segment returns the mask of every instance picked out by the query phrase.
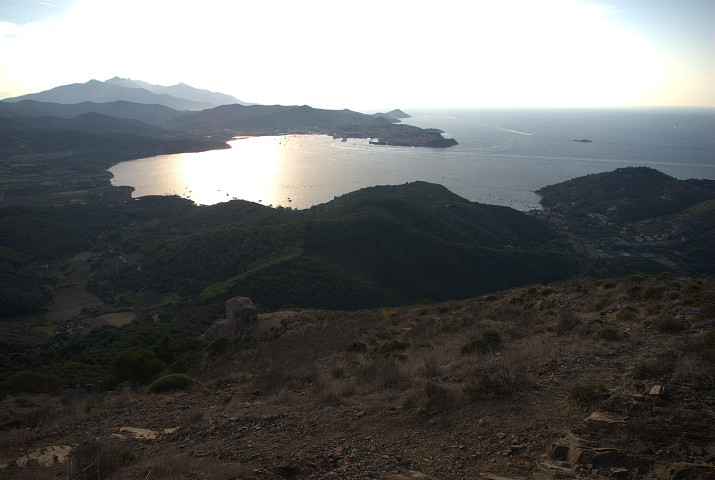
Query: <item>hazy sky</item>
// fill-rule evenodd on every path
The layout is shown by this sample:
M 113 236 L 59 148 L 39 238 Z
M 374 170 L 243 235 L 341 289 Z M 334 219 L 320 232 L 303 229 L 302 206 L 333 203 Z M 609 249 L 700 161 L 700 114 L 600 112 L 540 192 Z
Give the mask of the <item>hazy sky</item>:
M 317 107 L 363 110 L 420 107 L 537 106 L 550 107 L 672 105 L 715 105 L 715 0 L 687 1 L 630 0 L 616 1 L 536 0 L 364 0 L 357 2 L 310 0 L 54 0 L 38 1 L 0 0 L 0 98 L 41 91 L 59 85 L 120 76 L 162 85 L 181 83 L 230 94 L 244 101 L 260 103 L 307 104 Z

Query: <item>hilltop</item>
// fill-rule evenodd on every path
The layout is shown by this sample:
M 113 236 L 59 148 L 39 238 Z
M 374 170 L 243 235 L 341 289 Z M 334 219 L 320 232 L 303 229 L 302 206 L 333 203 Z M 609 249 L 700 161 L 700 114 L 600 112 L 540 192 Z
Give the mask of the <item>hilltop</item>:
M 654 277 L 638 275 L 616 280 L 580 280 L 548 285 L 531 285 L 465 300 L 419 306 L 371 309 L 354 312 L 296 309 L 260 314 L 257 321 L 197 349 L 188 364 L 174 364 L 171 371 L 182 371 L 200 381 L 189 389 L 147 395 L 141 387 L 100 394 L 81 387 L 65 391 L 61 396 L 11 395 L 0 402 L 0 452 L 5 478 L 86 478 L 87 471 L 106 479 L 233 478 L 281 479 L 286 478 L 427 479 L 710 478 L 714 475 L 715 367 L 715 285 L 710 281 L 664 274 Z M 152 347 L 153 356 L 169 360 L 177 344 L 168 341 Z

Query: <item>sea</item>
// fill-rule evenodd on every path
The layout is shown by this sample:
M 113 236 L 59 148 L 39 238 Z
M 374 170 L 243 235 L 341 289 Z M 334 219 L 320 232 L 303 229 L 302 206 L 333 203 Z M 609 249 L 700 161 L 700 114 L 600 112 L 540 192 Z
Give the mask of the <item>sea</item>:
M 358 189 L 378 185 L 392 185 L 421 180 L 444 185 L 449 190 L 471 201 L 506 206 L 523 211 L 540 208 L 537 190 L 542 187 L 586 175 L 632 166 L 648 166 L 679 179 L 715 179 L 715 108 L 644 108 L 640 109 L 484 109 L 406 110 L 413 117 L 402 120 L 407 124 L 444 130 L 444 137 L 455 138 L 460 144 L 447 148 L 430 148 L 371 145 L 368 139 L 336 139 L 326 135 L 292 135 L 237 138 L 229 142 L 231 149 L 157 156 L 122 162 L 110 168 L 112 185 L 134 186 L 133 196 L 160 195 L 179 195 L 203 206 L 235 199 L 242 199 L 266 205 L 305 209 Z

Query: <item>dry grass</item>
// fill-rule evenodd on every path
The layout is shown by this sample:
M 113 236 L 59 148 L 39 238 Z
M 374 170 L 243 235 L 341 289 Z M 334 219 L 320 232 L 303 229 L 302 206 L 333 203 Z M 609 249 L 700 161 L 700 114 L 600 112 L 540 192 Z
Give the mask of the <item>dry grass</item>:
M 668 280 L 667 287 L 656 279 L 640 277 L 611 283 L 574 282 L 542 287 L 527 287 L 495 295 L 440 305 L 378 309 L 360 312 L 304 312 L 292 322 L 284 322 L 265 338 L 261 336 L 212 365 L 211 395 L 215 398 L 210 408 L 172 411 L 172 426 L 201 431 L 232 417 L 275 415 L 287 412 L 319 412 L 320 418 L 339 417 L 346 412 L 362 412 L 354 426 L 383 412 L 397 416 L 402 408 L 418 422 L 427 416 L 438 423 L 456 421 L 465 411 L 485 411 L 519 403 L 520 396 L 537 403 L 542 400 L 532 387 L 562 396 L 562 406 L 579 411 L 601 398 L 601 383 L 611 386 L 616 378 L 655 380 L 699 386 L 715 386 L 715 351 L 688 325 L 684 331 L 659 333 L 655 324 L 664 317 L 670 324 L 675 306 L 688 304 L 668 300 L 670 292 L 684 290 L 688 280 Z M 6 420 L 28 418 L 47 427 L 52 421 L 50 411 L 69 421 L 101 413 L 103 409 L 131 410 L 149 405 L 146 397 L 127 390 L 101 396 L 101 401 L 85 396 L 5 398 L 0 412 Z M 253 477 L 250 466 L 205 458 L 160 456 L 151 458 L 135 458 L 131 464 L 120 463 L 115 472 L 128 479 L 221 479 Z M 620 369 L 603 370 L 613 356 L 626 354 L 630 339 L 642 334 L 638 342 L 650 341 L 654 335 L 663 341 L 684 342 L 691 338 L 691 344 L 664 346 L 659 357 L 645 353 Z M 502 341 L 469 355 L 460 355 L 460 347 L 473 338 L 484 340 L 483 332 L 496 332 Z M 0 432 L 0 449 L 15 449 L 27 441 L 25 430 L 9 429 Z M 67 478 L 68 467 L 54 477 L 42 473 L 18 478 Z M 153 400 L 160 405 L 171 404 L 171 395 Z M 593 342 L 594 335 L 604 341 Z
M 85 443 L 72 450 L 68 478 L 75 480 L 99 480 L 103 478 L 111 478 L 116 472 L 120 472 L 123 468 L 131 464 L 137 457 L 137 453 L 128 445 L 113 439 L 97 439 Z
M 253 467 L 239 463 L 226 463 L 210 458 L 201 458 L 181 456 L 161 456 L 138 462 L 130 468 L 125 469 L 121 478 L 126 479 L 159 480 L 202 480 L 206 479 L 217 480 L 226 480 L 250 478 L 254 477 Z
M 676 382 L 689 383 L 710 387 L 715 386 L 715 349 L 711 348 L 683 356 L 676 361 L 673 370 L 673 380 Z

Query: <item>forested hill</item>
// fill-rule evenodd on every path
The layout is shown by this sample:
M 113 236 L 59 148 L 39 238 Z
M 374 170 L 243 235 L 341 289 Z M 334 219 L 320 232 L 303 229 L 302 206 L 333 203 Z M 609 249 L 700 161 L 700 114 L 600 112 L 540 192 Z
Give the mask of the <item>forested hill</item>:
M 422 299 L 440 300 L 466 297 L 492 290 L 530 282 L 547 282 L 568 277 L 578 269 L 573 261 L 566 258 L 555 245 L 559 236 L 539 221 L 507 208 L 470 203 L 438 185 L 418 182 L 400 186 L 365 189 L 308 210 L 275 209 L 244 201 L 199 207 L 176 197 L 148 197 L 132 200 L 125 207 L 111 207 L 105 217 L 89 211 L 86 218 L 96 218 L 85 228 L 63 228 L 92 205 L 77 205 L 70 207 L 3 208 L 1 246 L 14 261 L 4 273 L 4 313 L 12 315 L 40 307 L 37 298 L 47 298 L 47 281 L 31 281 L 34 271 L 23 266 L 24 261 L 52 261 L 70 252 L 49 250 L 39 258 L 25 247 L 55 236 L 53 227 L 62 229 L 62 244 L 92 246 L 102 254 L 96 258 L 90 288 L 113 305 L 131 291 L 133 298 L 141 292 L 163 295 L 178 293 L 188 300 L 199 295 L 203 303 L 221 303 L 229 296 L 239 294 L 249 296 L 268 309 L 289 305 L 344 309 L 413 302 Z M 40 222 L 45 208 L 54 222 Z M 23 295 L 33 297 L 33 301 L 21 302 Z
M 362 190 L 306 211 L 274 209 L 239 201 L 208 207 L 181 207 L 182 200 L 151 198 L 133 202 L 127 213 L 129 218 L 142 213 L 143 205 L 172 203 L 182 214 L 140 225 L 130 224 L 114 233 L 111 246 L 116 255 L 133 252 L 143 255 L 142 263 L 113 274 L 112 279 L 98 278 L 96 284 L 100 292 L 109 298 L 120 294 L 125 286 L 139 284 L 143 288 L 164 291 L 180 288 L 188 295 L 200 294 L 202 303 L 218 302 L 237 294 L 249 296 L 265 307 L 273 309 L 289 304 L 307 307 L 351 309 L 390 304 L 412 303 L 421 299 L 439 300 L 464 297 L 525 282 L 546 282 L 568 277 L 577 270 L 575 263 L 558 252 L 554 243 L 558 236 L 540 222 L 513 210 L 468 202 L 438 185 L 417 182 L 405 185 Z
M 712 252 L 715 241 L 715 180 L 678 180 L 654 169 L 643 167 L 630 167 L 608 172 L 581 177 L 543 188 L 536 192 L 543 196 L 542 203 L 547 209 L 547 216 L 552 225 L 567 229 L 573 240 L 586 246 L 583 239 L 602 252 L 613 252 L 635 258 L 659 259 L 661 264 L 688 274 L 711 275 L 715 273 L 715 257 Z M 651 261 L 640 267 L 644 269 L 654 266 Z
M 574 217 L 594 213 L 607 215 L 615 221 L 637 221 L 654 217 L 673 214 L 715 197 L 715 180 L 678 180 L 659 171 L 648 167 L 628 167 L 609 172 L 584 176 L 541 188 L 536 193 L 542 196 L 541 204 L 549 208 L 557 208 L 569 216 Z

